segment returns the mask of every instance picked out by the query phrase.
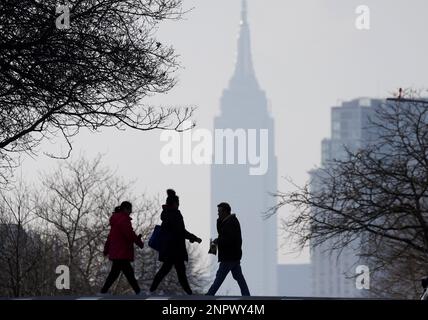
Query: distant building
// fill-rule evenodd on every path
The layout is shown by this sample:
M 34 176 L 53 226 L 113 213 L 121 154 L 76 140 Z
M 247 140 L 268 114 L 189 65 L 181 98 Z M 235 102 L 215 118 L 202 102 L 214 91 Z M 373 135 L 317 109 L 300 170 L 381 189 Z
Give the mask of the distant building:
M 331 111 L 331 138 L 322 140 L 322 166 L 326 166 L 329 160 L 336 159 L 342 159 L 347 155 L 344 146 L 352 150 L 355 150 L 366 145 L 374 137 L 371 129 L 370 119 L 374 114 L 375 108 L 385 101 L 366 98 L 362 98 L 347 102 L 343 102 L 341 106 L 333 107 Z
M 342 106 L 332 107 L 331 118 L 331 138 L 322 140 L 322 157 L 321 161 L 322 167 L 327 167 L 330 160 L 337 159 L 344 159 L 346 155 L 345 147 L 352 151 L 362 147 L 375 138 L 375 132 L 371 129 L 370 120 L 374 113 L 377 107 L 385 101 L 365 98 L 342 103 Z M 355 278 L 356 273 L 355 269 L 358 263 L 358 242 L 356 241 L 341 252 L 329 250 L 333 241 L 328 241 L 322 245 L 315 247 L 311 245 L 312 283 L 312 295 L 316 297 L 361 297 L 364 293 L 356 288 L 355 282 Z M 310 172 L 311 178 L 311 188 L 315 191 L 323 186 L 316 180 L 320 170 L 314 170 Z
M 215 118 L 214 129 L 230 129 L 235 132 L 240 131 L 248 132 L 255 129 L 258 142 L 260 138 L 260 130 L 268 130 L 268 140 L 262 146 L 259 142 L 251 148 L 259 154 L 262 148 L 268 150 L 267 169 L 265 173 L 260 175 L 250 175 L 250 168 L 255 166 L 249 163 L 248 158 L 246 163 L 222 164 L 213 164 L 211 171 L 211 203 L 212 213 L 211 217 L 212 237 L 216 238 L 217 205 L 221 202 L 229 202 L 232 208 L 232 212 L 236 213 L 241 225 L 243 240 L 243 251 L 242 268 L 252 295 L 277 295 L 277 223 L 275 218 L 263 220 L 263 213 L 276 204 L 276 199 L 269 194 L 277 191 L 277 161 L 274 148 L 274 121 L 268 109 L 268 104 L 265 92 L 261 89 L 257 80 L 252 62 L 249 25 L 247 19 L 247 3 L 243 0 L 243 5 L 236 66 L 228 88 L 224 90 L 221 100 L 221 114 Z M 240 293 L 237 285 L 230 274 L 218 294 L 236 295 Z M 233 148 L 236 161 L 239 150 L 235 142 L 241 140 L 235 136 Z M 247 155 L 250 151 L 250 144 L 245 140 L 243 146 L 247 148 Z
M 311 270 L 311 264 L 282 264 L 278 266 L 278 279 L 279 295 L 289 297 L 308 297 L 312 296 L 312 283 L 311 279 L 312 275 Z

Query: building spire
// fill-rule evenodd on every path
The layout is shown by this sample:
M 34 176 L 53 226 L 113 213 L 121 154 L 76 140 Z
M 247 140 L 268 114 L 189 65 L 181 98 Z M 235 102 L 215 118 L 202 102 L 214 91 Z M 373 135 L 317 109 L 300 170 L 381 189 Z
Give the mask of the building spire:
M 237 58 L 234 75 L 233 74 L 232 82 L 241 81 L 251 81 L 257 83 L 255 76 L 253 64 L 252 59 L 251 49 L 250 32 L 247 15 L 247 0 L 242 0 L 242 8 L 241 15 L 240 32 L 238 40 L 238 49 Z
M 248 23 L 247 18 L 247 2 L 246 0 L 242 0 L 241 17 L 241 24 L 246 24 Z

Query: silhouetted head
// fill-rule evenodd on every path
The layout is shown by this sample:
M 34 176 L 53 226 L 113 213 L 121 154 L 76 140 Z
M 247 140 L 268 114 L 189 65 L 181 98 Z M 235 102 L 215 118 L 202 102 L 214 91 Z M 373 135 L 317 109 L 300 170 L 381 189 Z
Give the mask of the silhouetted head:
M 125 212 L 129 214 L 133 213 L 132 212 L 132 204 L 130 202 L 126 201 L 125 201 L 121 203 L 120 207 L 120 211 Z
M 228 203 L 224 202 L 218 204 L 218 215 L 221 220 L 225 219 L 225 218 L 231 214 L 231 207 Z
M 179 206 L 179 198 L 176 194 L 176 192 L 172 189 L 168 189 L 167 191 L 167 195 L 168 195 L 166 200 L 166 204 L 174 208 L 178 208 Z
M 120 212 L 121 208 L 120 206 L 116 206 L 113 212 L 114 213 L 116 213 Z

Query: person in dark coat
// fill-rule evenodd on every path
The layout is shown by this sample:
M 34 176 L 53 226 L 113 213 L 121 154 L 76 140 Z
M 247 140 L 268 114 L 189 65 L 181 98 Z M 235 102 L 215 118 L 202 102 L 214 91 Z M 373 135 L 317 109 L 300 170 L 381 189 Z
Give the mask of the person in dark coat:
M 220 264 L 214 282 L 206 294 L 214 296 L 224 281 L 229 272 L 232 272 L 232 276 L 237 282 L 240 288 L 242 296 L 251 296 L 245 279 L 243 275 L 240 263 L 242 256 L 242 238 L 240 224 L 235 214 L 231 214 L 231 206 L 227 203 L 223 202 L 218 205 L 218 217 L 217 224 L 218 238 L 213 241 L 214 245 L 217 245 L 218 249 L 218 260 Z
M 102 295 L 106 293 L 119 276 L 122 271 L 123 273 L 137 295 L 141 290 L 135 277 L 131 262 L 134 261 L 134 244 L 143 249 L 144 245 L 141 234 L 137 236 L 132 227 L 130 214 L 132 213 L 132 203 L 125 201 L 120 205 L 122 206 L 116 208 L 110 219 L 110 224 L 111 228 L 106 242 L 104 248 L 104 255 L 109 257 L 112 262 L 111 270 L 101 290 Z
M 186 239 L 192 243 L 195 242 L 202 243 L 201 239 L 186 230 L 182 214 L 178 209 L 179 205 L 179 199 L 174 190 L 168 188 L 167 192 L 168 196 L 161 215 L 162 225 L 161 223 L 162 235 L 163 240 L 162 240 L 159 252 L 159 261 L 163 262 L 163 264 L 155 276 L 149 292 L 154 292 L 157 288 L 164 277 L 169 273 L 173 266 L 175 267 L 179 281 L 184 290 L 187 294 L 191 295 L 192 291 L 188 282 L 186 274 L 185 264 L 188 260 L 188 254 L 186 248 Z

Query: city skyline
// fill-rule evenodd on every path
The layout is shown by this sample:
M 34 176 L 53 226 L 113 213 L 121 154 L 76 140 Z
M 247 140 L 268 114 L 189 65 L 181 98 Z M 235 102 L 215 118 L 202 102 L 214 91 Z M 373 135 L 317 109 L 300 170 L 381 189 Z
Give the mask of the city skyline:
M 372 28 L 369 32 L 355 30 L 355 11 L 358 1 L 343 3 L 339 1 L 312 2 L 303 4 L 295 1 L 281 3 L 273 2 L 267 6 L 259 2 L 250 0 L 248 13 L 252 28 L 253 59 L 257 74 L 265 90 L 269 92 L 269 105 L 277 124 L 275 132 L 278 161 L 278 188 L 286 191 L 289 187 L 281 177 L 290 176 L 300 185 L 308 179 L 307 171 L 320 164 L 321 153 L 320 141 L 329 134 L 329 110 L 339 99 L 348 100 L 363 96 L 386 97 L 396 88 L 410 86 L 422 87 L 428 80 L 424 72 L 418 67 L 427 49 L 424 43 L 416 40 L 422 36 L 425 21 L 416 18 L 428 5 L 416 0 L 412 6 L 408 6 L 404 1 L 391 4 L 387 1 L 367 2 L 372 11 Z M 157 105 L 198 105 L 195 117 L 198 127 L 211 129 L 213 119 L 218 112 L 218 100 L 235 62 L 236 41 L 239 25 L 241 1 L 223 1 L 213 4 L 207 1 L 190 1 L 185 3 L 186 8 L 193 8 L 182 21 L 168 23 L 159 29 L 159 38 L 176 48 L 183 66 L 177 73 L 179 84 L 167 95 L 154 97 L 148 101 Z M 117 169 L 118 174 L 130 180 L 136 180 L 137 189 L 150 194 L 162 194 L 167 187 L 174 186 L 183 198 L 182 209 L 189 228 L 200 230 L 209 239 L 209 215 L 212 210 L 209 197 L 209 166 L 165 166 L 159 162 L 159 155 L 162 145 L 157 132 L 143 134 L 131 131 L 103 130 L 102 134 L 90 134 L 84 131 L 75 138 L 74 157 L 84 151 L 89 158 L 100 152 L 105 154 L 106 165 Z M 21 171 L 28 180 L 37 181 L 37 170 L 49 170 L 55 162 L 41 153 L 36 159 L 27 158 Z M 278 254 L 280 262 L 308 262 L 308 253 L 283 256 L 286 252 L 291 250 L 292 245 L 286 242 Z M 395 38 L 404 39 L 415 44 L 416 49 L 411 53 L 393 44 Z M 51 151 L 66 150 L 66 146 L 59 138 L 55 146 L 49 143 L 43 144 L 43 150 Z M 393 22 L 399 20 L 408 22 L 400 26 Z M 374 56 L 368 48 L 372 48 L 378 53 Z M 189 183 L 187 177 L 192 177 L 193 182 Z M 398 63 L 407 59 L 409 63 Z M 169 178 L 158 179 L 161 175 Z

